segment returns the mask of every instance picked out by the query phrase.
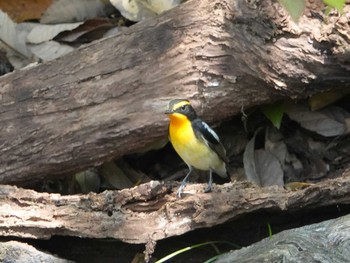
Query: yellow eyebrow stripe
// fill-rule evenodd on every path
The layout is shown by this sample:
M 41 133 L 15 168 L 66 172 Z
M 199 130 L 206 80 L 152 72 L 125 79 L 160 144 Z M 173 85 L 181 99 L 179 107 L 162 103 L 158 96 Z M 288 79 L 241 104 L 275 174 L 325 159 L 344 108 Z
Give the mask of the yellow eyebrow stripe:
M 190 105 L 190 102 L 185 100 L 184 100 L 182 101 L 181 101 L 173 105 L 173 109 L 172 110 L 174 111 L 181 107 L 185 105 Z

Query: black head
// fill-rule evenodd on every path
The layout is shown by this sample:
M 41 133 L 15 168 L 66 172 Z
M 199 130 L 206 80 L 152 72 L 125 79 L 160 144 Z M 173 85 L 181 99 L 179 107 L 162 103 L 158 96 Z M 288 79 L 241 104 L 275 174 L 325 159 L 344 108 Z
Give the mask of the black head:
M 184 115 L 191 121 L 197 118 L 197 117 L 196 113 L 188 100 L 184 99 L 175 99 L 170 101 L 168 110 L 165 113 L 169 115 L 176 113 L 178 113 Z

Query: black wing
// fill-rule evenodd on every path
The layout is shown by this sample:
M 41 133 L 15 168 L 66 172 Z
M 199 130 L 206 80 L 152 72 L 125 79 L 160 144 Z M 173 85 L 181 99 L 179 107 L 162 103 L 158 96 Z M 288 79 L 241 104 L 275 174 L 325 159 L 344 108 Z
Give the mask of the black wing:
M 226 156 L 226 152 L 225 149 L 221 143 L 219 138 L 217 134 L 210 128 L 208 124 L 199 119 L 196 119 L 192 121 L 192 126 L 194 131 L 197 138 L 197 139 L 201 140 L 210 147 L 213 151 L 217 153 L 220 158 L 226 163 L 230 162 Z

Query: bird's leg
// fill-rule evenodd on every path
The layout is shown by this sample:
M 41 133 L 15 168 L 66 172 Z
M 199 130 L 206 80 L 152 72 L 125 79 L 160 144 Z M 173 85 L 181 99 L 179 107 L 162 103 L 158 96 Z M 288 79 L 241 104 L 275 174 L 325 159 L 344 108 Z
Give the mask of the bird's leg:
M 212 169 L 210 169 L 209 178 L 208 186 L 207 187 L 204 191 L 205 193 L 213 191 L 212 190 Z
M 187 180 L 189 176 L 193 170 L 192 166 L 188 165 L 189 169 L 189 171 L 183 180 L 180 186 L 177 191 L 177 197 L 180 198 L 181 198 L 181 195 L 186 185 L 187 181 Z

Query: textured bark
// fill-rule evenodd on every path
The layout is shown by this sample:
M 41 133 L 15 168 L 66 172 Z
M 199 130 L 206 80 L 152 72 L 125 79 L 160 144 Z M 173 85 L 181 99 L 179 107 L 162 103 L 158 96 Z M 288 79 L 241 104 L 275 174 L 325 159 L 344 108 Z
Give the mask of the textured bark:
M 347 6 L 342 17 L 330 17 L 326 26 L 316 17 L 304 17 L 297 26 L 287 18 L 278 3 L 272 1 L 218 0 L 192 1 L 187 2 L 155 19 L 151 19 L 134 25 L 114 37 L 95 42 L 54 61 L 18 71 L 0 78 L 0 183 L 16 183 L 40 179 L 46 176 L 64 175 L 99 164 L 107 160 L 140 150 L 166 137 L 167 119 L 162 113 L 169 99 L 180 97 L 190 98 L 198 112 L 207 121 L 221 121 L 239 112 L 242 106 L 247 108 L 286 97 L 300 98 L 330 88 L 329 83 L 338 88 L 349 87 L 349 59 L 349 27 L 345 16 L 350 14 Z M 315 13 L 320 7 L 314 7 Z
M 291 191 L 276 187 L 260 188 L 247 183 L 240 182 L 214 186 L 214 193 L 203 193 L 203 185 L 187 185 L 183 199 L 176 199 L 173 186 L 152 182 L 130 189 L 119 191 L 108 191 L 98 194 L 63 196 L 56 194 L 38 193 L 31 190 L 26 190 L 11 186 L 0 186 L 0 235 L 30 238 L 48 238 L 54 235 L 63 235 L 94 238 L 113 238 L 132 243 L 144 243 L 182 234 L 195 229 L 214 226 L 236 218 L 245 214 L 260 210 L 277 211 L 299 211 L 336 204 L 350 204 L 350 196 L 345 193 L 350 193 L 350 172 L 339 178 L 325 181 L 311 186 L 303 190 Z
M 350 238 L 349 234 L 350 228 L 350 215 L 327 221 L 319 223 L 281 232 L 248 247 L 228 253 L 218 258 L 217 263 L 246 262 L 252 263 L 257 262 L 309 262 L 338 263 L 349 262 L 350 254 L 350 249 L 349 244 Z
M 14 241 L 10 241 L 8 242 L 0 242 L 0 256 L 1 262 L 20 262 L 37 263 L 41 262 L 50 263 L 73 263 L 72 261 L 61 259 L 57 257 L 44 252 L 39 251 L 33 247 L 27 244 Z

